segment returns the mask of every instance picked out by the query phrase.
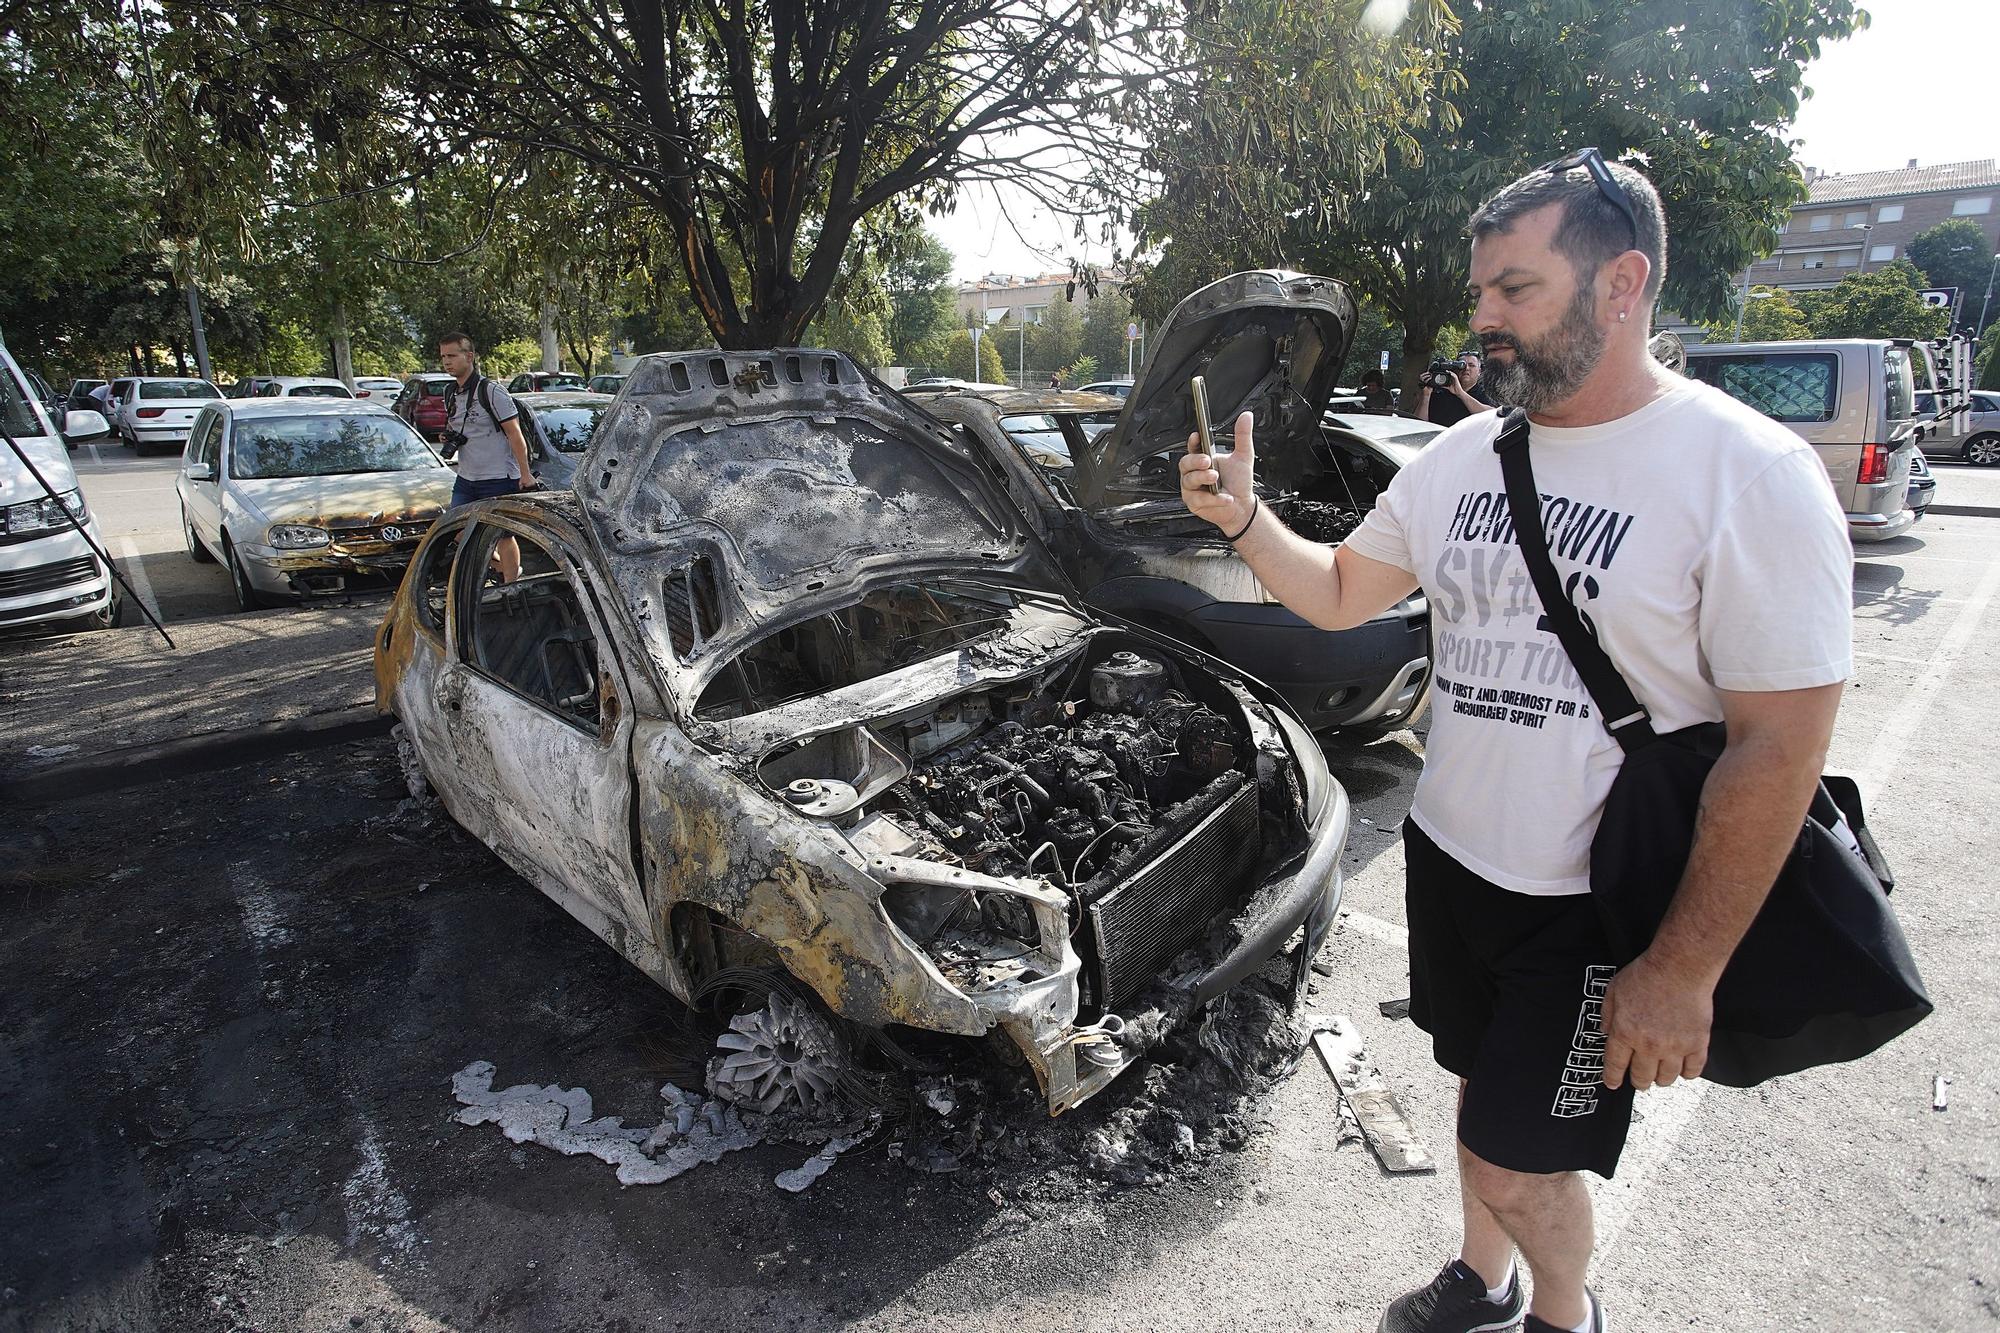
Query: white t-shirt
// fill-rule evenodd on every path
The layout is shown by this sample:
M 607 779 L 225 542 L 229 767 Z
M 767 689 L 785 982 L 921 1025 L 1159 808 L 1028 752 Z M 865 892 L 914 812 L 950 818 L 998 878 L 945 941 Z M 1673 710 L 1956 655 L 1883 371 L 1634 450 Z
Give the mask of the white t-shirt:
M 1620 420 L 1581 428 L 1531 427 L 1530 454 L 1553 564 L 1569 594 L 1660 733 L 1722 718 L 1718 691 L 1788 691 L 1844 681 L 1851 673 L 1852 547 L 1828 477 L 1809 444 L 1711 386 L 1688 382 Z M 1431 730 L 1411 817 L 1441 848 L 1478 875 L 1516 892 L 1553 896 L 1588 892 L 1588 849 L 1623 752 L 1602 724 L 1552 629 L 1540 628 L 1541 604 L 1514 538 L 1498 456 L 1499 413 L 1483 413 L 1442 432 L 1396 477 L 1346 544 L 1359 554 L 1412 572 L 1431 603 L 1435 670 Z

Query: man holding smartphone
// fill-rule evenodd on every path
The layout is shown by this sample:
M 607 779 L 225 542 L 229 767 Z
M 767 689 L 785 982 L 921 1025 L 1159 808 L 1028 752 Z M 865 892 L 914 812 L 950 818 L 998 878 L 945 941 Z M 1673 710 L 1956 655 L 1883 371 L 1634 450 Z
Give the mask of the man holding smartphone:
M 1398 473 L 1359 528 L 1335 550 L 1293 535 L 1255 495 L 1253 422 L 1237 418 L 1233 453 L 1190 448 L 1181 463 L 1183 501 L 1233 542 L 1264 586 L 1304 619 L 1330 631 L 1357 626 L 1420 587 L 1431 601 L 1439 694 L 1404 840 L 1412 1021 L 1431 1035 L 1437 1063 L 1457 1077 L 1462 1246 L 1433 1281 L 1392 1301 L 1378 1326 L 1385 1333 L 1602 1332 L 1605 1318 L 1585 1280 L 1594 1244 L 1591 1198 L 1580 1172 L 1615 1172 L 1638 1092 L 1702 1074 L 1718 978 L 1777 877 L 1817 784 L 1851 657 L 1851 552 L 1843 516 L 1810 445 L 1718 390 L 1677 376 L 1649 355 L 1648 332 L 1666 260 L 1660 202 L 1646 178 L 1587 149 L 1512 182 L 1471 218 L 1471 328 L 1486 350 L 1485 382 L 1496 400 L 1523 409 L 1552 560 L 1574 603 L 1661 733 L 1722 721 L 1728 741 L 1702 792 L 1692 855 L 1658 934 L 1638 958 L 1615 957 L 1590 896 L 1589 849 L 1623 753 L 1561 648 L 1521 558 L 1495 445 L 1503 420 L 1485 411 L 1444 430 Z M 1531 1305 L 1515 1267 L 1517 1251 L 1533 1284 Z

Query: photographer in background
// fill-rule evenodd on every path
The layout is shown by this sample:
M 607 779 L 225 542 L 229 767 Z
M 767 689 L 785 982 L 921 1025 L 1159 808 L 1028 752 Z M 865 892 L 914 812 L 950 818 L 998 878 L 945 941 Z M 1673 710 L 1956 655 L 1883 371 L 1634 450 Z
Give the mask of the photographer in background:
M 1416 416 L 1445 428 L 1472 415 L 1495 410 L 1493 402 L 1479 386 L 1481 374 L 1481 360 L 1478 353 L 1468 350 L 1455 362 L 1448 360 L 1434 361 L 1420 379 L 1423 388 Z
M 542 486 L 533 473 L 515 402 L 506 391 L 479 373 L 475 346 L 469 334 L 451 333 L 440 341 L 440 364 L 457 381 L 447 390 L 447 420 L 443 438 L 446 459 L 456 454 L 458 475 L 452 491 L 451 507 Z M 519 548 L 511 537 L 496 543 L 494 558 L 504 581 L 512 583 L 519 574 Z

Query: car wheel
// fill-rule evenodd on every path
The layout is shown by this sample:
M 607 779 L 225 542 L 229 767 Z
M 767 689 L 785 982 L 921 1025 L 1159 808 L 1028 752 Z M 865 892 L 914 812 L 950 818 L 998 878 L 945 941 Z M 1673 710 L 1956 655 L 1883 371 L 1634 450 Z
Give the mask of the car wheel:
M 272 604 L 251 582 L 241 560 L 234 551 L 225 538 L 223 555 L 229 570 L 239 611 L 252 611 L 264 608 Z
M 181 509 L 182 523 L 187 552 L 191 559 L 197 563 L 214 563 L 214 555 L 204 546 L 192 524 L 191 518 L 183 503 Z
M 2000 464 L 2000 434 L 1988 433 L 1974 437 L 1966 442 L 1963 453 L 1965 460 L 1972 465 L 1985 467 Z

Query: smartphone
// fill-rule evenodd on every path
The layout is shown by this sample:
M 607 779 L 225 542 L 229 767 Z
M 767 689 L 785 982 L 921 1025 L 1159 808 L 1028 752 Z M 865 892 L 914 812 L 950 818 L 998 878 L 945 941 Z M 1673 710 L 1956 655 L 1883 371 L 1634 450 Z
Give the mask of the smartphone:
M 1215 458 L 1216 453 L 1204 378 L 1198 375 L 1191 378 L 1190 385 L 1199 451 Z M 1217 485 L 1211 484 L 1200 488 L 1211 494 L 1217 493 Z

